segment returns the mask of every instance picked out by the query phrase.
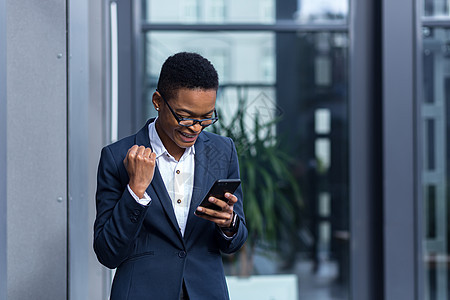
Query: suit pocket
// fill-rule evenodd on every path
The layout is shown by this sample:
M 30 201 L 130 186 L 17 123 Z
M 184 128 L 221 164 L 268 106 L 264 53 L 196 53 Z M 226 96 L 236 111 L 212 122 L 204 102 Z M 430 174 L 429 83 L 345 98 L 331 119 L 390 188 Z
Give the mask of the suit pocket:
M 131 256 L 123 262 L 123 264 L 144 258 L 150 256 L 154 256 L 154 251 L 149 251 L 145 252 L 137 254 Z

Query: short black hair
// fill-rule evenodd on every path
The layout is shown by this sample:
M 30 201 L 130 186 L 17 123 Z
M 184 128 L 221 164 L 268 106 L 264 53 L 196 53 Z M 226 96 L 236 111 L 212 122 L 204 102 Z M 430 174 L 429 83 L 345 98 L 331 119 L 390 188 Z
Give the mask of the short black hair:
M 210 61 L 197 53 L 185 52 L 180 52 L 169 57 L 162 66 L 157 86 L 158 91 L 168 100 L 176 95 L 179 88 L 210 90 L 213 89 L 217 91 L 219 85 L 217 72 Z

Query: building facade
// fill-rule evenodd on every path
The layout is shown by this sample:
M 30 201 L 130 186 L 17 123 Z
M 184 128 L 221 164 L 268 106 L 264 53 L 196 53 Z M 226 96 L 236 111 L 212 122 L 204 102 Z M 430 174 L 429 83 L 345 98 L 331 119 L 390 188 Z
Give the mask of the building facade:
M 251 275 L 259 275 L 270 297 L 269 282 L 276 282 L 273 291 L 284 284 L 292 299 L 447 299 L 449 293 L 448 148 L 448 102 L 450 2 L 437 0 L 395 1 L 340 0 L 336 1 L 291 0 L 237 1 L 214 0 L 72 1 L 68 0 L 28 1 L 0 0 L 0 299 L 107 299 L 113 272 L 98 264 L 92 249 L 92 226 L 95 215 L 95 186 L 96 170 L 101 147 L 136 131 L 155 113 L 150 104 L 161 65 L 168 56 L 179 51 L 195 51 L 210 59 L 219 72 L 220 82 L 217 104 L 223 125 L 231 124 L 240 109 L 246 111 L 243 120 L 250 142 L 263 139 L 266 146 L 276 143 L 278 151 L 287 154 L 288 178 L 294 178 L 301 197 L 298 203 L 286 202 L 291 212 L 281 209 L 273 214 L 278 223 L 277 239 L 269 239 L 270 224 L 263 221 L 263 234 L 253 239 Z M 258 292 L 258 285 L 246 286 L 236 280 L 243 262 L 242 255 L 224 259 L 233 299 Z M 278 179 L 274 185 L 282 192 L 290 185 Z M 255 120 L 269 125 L 257 133 Z M 248 213 L 249 220 L 259 217 Z

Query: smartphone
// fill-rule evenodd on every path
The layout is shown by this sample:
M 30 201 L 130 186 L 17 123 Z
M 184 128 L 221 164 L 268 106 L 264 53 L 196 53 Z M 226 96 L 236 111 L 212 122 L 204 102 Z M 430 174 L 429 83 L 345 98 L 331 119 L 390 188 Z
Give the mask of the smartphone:
M 239 186 L 241 182 L 240 179 L 218 179 L 213 185 L 202 201 L 199 206 L 215 210 L 220 210 L 220 207 L 212 203 L 208 200 L 211 196 L 226 202 L 229 201 L 224 196 L 226 192 L 233 194 Z M 196 214 L 198 215 L 205 214 L 196 210 Z

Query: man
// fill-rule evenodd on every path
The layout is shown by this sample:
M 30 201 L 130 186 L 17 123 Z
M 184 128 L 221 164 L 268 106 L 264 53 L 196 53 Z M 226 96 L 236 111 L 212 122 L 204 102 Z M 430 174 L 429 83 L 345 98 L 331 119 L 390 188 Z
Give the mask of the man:
M 238 188 L 234 194 L 226 193 L 227 202 L 211 197 L 210 201 L 220 207 L 219 211 L 197 207 L 216 179 L 239 179 L 239 169 L 235 147 L 232 140 L 202 130 L 217 121 L 215 105 L 218 82 L 217 72 L 208 60 L 197 54 L 182 52 L 169 57 L 162 66 L 157 88 L 152 98 L 153 105 L 158 112 L 158 118 L 149 120 L 139 132 L 104 148 L 99 162 L 96 201 L 97 212 L 94 228 L 94 249 L 100 262 L 108 268 L 117 268 L 111 292 L 111 299 L 170 299 L 229 299 L 220 252 L 233 253 L 243 245 L 247 237 L 247 232 L 243 210 L 242 189 Z

